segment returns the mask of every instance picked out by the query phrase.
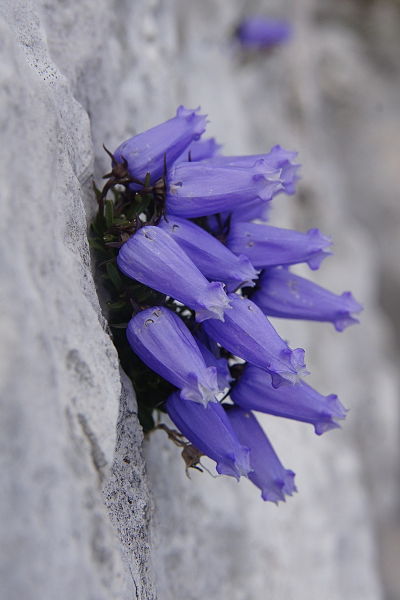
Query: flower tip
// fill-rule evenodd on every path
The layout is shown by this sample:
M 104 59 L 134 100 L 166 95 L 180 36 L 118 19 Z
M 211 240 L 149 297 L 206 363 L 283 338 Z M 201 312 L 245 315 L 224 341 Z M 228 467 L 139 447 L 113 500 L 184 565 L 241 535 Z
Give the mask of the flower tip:
M 346 314 L 347 315 L 341 316 L 339 316 L 333 323 L 336 330 L 336 331 L 341 332 L 345 330 L 348 327 L 352 325 L 360 323 L 359 322 L 359 320 L 350 316 Z
M 293 383 L 297 383 L 300 376 L 307 373 L 304 359 L 305 355 L 304 349 L 300 348 L 293 350 L 289 348 L 284 348 L 280 354 L 280 358 L 289 366 L 288 370 L 283 372 L 279 371 L 280 375 L 285 379 Z
M 297 488 L 294 482 L 295 474 L 292 470 L 285 470 L 283 479 L 279 478 L 274 480 L 272 486 L 270 485 L 266 488 L 262 489 L 262 493 L 261 495 L 263 500 L 272 502 L 278 505 L 279 501 L 286 502 L 286 496 L 292 496 L 293 493 L 297 492 Z
M 291 352 L 291 362 L 293 366 L 296 370 L 303 370 L 306 368 L 305 361 L 305 350 L 301 348 L 297 348 Z
M 200 381 L 197 374 L 193 372 L 190 372 L 187 377 L 187 384 L 180 391 L 180 397 L 184 400 L 188 400 L 202 405 L 206 407 L 209 402 L 217 402 L 216 394 L 218 393 L 217 372 L 215 367 L 207 367 L 206 372 L 206 378 L 205 383 Z
M 271 384 L 274 389 L 276 389 L 278 388 L 286 382 L 285 378 L 278 374 L 279 373 L 272 372 L 270 373 L 271 377 Z
M 176 115 L 177 117 L 188 118 L 193 118 L 200 109 L 199 105 L 196 109 L 189 109 L 184 106 L 185 105 L 181 105 L 177 108 Z
M 238 482 L 241 476 L 246 477 L 252 470 L 250 463 L 250 449 L 245 446 L 240 446 L 241 452 L 235 455 L 231 453 L 226 456 L 224 461 L 219 462 L 216 469 L 219 474 L 234 477 Z
M 262 490 L 261 496 L 264 501 L 268 501 L 274 503 L 277 507 L 279 504 L 279 502 L 286 502 L 286 500 L 285 496 L 282 492 L 278 491 L 271 492 L 268 488 L 267 490 Z
M 319 436 L 329 431 L 340 428 L 342 427 L 337 423 L 333 421 L 325 422 L 327 421 L 324 421 L 317 423 L 314 425 L 314 429 L 315 433 Z
M 358 313 L 362 311 L 363 310 L 363 306 L 359 303 L 358 303 L 354 297 L 351 292 L 347 291 L 342 293 L 341 297 L 346 301 L 347 308 L 349 312 L 354 313 Z
M 214 281 L 209 283 L 207 287 L 214 300 L 203 307 L 203 308 L 196 310 L 196 322 L 202 322 L 208 319 L 215 319 L 224 322 L 224 311 L 231 308 L 231 303 L 225 292 L 223 283 Z M 215 298 L 217 298 L 218 303 L 215 302 Z
M 320 420 L 314 423 L 314 427 L 316 435 L 321 435 L 326 432 L 335 429 L 341 428 L 341 425 L 335 421 L 345 419 L 348 411 L 340 401 L 336 394 L 331 394 L 325 397 L 327 410 L 320 413 Z
M 332 252 L 323 250 L 319 250 L 321 251 L 318 251 L 310 257 L 307 261 L 308 265 L 311 270 L 318 270 L 323 260 L 329 256 L 333 254 Z
M 203 115 L 197 114 L 200 109 L 200 106 L 195 109 L 189 109 L 181 105 L 177 108 L 176 117 L 184 119 L 188 122 L 193 124 L 194 128 L 193 127 L 192 139 L 197 142 L 206 129 L 207 119 L 207 115 Z

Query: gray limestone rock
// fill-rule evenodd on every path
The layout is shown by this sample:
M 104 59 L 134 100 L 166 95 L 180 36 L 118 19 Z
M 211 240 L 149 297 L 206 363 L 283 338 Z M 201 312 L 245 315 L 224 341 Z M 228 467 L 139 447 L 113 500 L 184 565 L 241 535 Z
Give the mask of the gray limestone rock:
M 272 13 L 292 19 L 296 33 L 292 43 L 267 55 L 244 57 L 229 37 L 242 14 L 267 8 L 261 2 L 174 0 L 83 0 L 78 3 L 44 0 L 0 0 L 1 160 L 0 362 L 2 487 L 0 500 L 2 539 L 0 554 L 2 593 L 7 600 L 131 599 L 312 600 L 379 600 L 383 598 L 374 531 L 393 524 L 398 498 L 394 475 L 398 454 L 397 379 L 388 352 L 388 326 L 378 304 L 378 285 L 383 263 L 393 273 L 393 264 L 373 242 L 374 205 L 371 187 L 357 186 L 366 169 L 357 156 L 358 138 L 365 148 L 382 131 L 362 129 L 371 108 L 369 85 L 371 70 L 393 99 L 394 79 L 375 68 L 373 50 L 365 51 L 354 24 L 358 13 L 343 13 L 330 1 L 322 10 L 317 0 L 270 2 Z M 299 493 L 278 508 L 262 501 L 252 484 L 194 472 L 188 480 L 178 451 L 160 430 L 149 435 L 143 444 L 131 383 L 121 371 L 96 291 L 86 231 L 96 208 L 90 184 L 109 168 L 102 143 L 113 149 L 124 139 L 171 116 L 180 103 L 201 107 L 210 117 L 209 131 L 225 144 L 225 153 L 260 153 L 276 143 L 300 150 L 303 180 L 296 197 L 277 199 L 273 224 L 304 229 L 317 225 L 335 239 L 335 255 L 313 278 L 338 292 L 351 288 L 367 309 L 362 326 L 338 335 L 327 325 L 275 322 L 281 333 L 295 346 L 306 347 L 312 382 L 327 393 L 336 391 L 351 410 L 343 429 L 318 439 L 306 425 L 266 417 L 262 420 L 285 466 L 296 471 Z M 378 2 L 370 18 L 381 40 L 388 7 L 379 11 Z M 378 44 L 380 60 L 390 61 L 392 45 Z M 367 187 L 367 209 L 362 204 Z

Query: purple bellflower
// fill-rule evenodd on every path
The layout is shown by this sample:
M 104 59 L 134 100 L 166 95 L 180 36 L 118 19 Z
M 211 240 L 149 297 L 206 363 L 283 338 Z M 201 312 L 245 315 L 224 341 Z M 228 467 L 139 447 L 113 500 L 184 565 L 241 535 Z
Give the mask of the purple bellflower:
M 259 155 L 253 155 L 253 157 L 262 157 L 266 162 L 270 164 L 271 168 L 283 167 L 285 165 L 289 162 L 291 164 L 298 154 L 296 151 L 286 150 L 279 145 L 274 145 L 271 149 L 267 154 Z M 300 167 L 300 165 L 294 165 L 292 166 Z
M 297 152 L 287 150 L 276 144 L 268 153 L 248 156 L 216 156 L 205 163 L 215 166 L 225 167 L 229 166 L 246 168 L 252 165 L 257 161 L 262 160 L 265 167 L 265 174 L 269 173 L 271 176 L 275 176 L 281 183 L 281 187 L 277 187 L 273 195 L 277 195 L 281 192 L 291 195 L 295 193 L 296 189 L 296 183 L 300 178 L 297 172 L 301 165 L 292 162 L 297 155 Z M 232 222 L 248 222 L 256 219 L 267 221 L 269 215 L 270 203 L 256 197 L 255 199 L 238 206 L 234 208 L 232 212 L 221 213 L 222 220 L 225 221 L 229 217 Z M 215 216 L 211 214 L 208 218 L 210 230 L 217 233 L 220 229 L 220 223 L 215 221 Z
M 222 146 L 216 142 L 215 138 L 208 138 L 208 139 L 196 141 L 191 144 L 187 149 L 175 162 L 175 164 L 179 162 L 197 162 L 205 159 L 209 159 L 217 155 L 218 155 L 219 151 Z
M 200 322 L 206 319 L 214 318 L 223 320 L 225 310 L 229 305 L 229 301 L 225 293 L 223 284 L 219 282 L 209 282 L 172 237 L 167 234 L 164 230 L 156 226 L 145 226 L 138 230 L 121 248 L 118 255 L 117 262 L 120 269 L 124 274 L 185 304 L 196 311 L 196 320 Z
M 225 409 L 233 429 L 241 443 L 250 448 L 250 464 L 251 470 L 247 477 L 261 490 L 263 500 L 277 503 L 280 501 L 285 501 L 285 495 L 291 495 L 297 491 L 294 481 L 295 474 L 290 470 L 286 470 L 282 465 L 269 440 L 254 415 L 250 412 L 244 410 L 237 406 L 226 405 Z
M 184 162 L 176 164 L 169 172 L 166 199 L 167 213 L 186 218 L 205 216 L 231 210 L 257 198 L 267 202 L 282 188 L 282 183 L 278 180 L 270 178 L 266 175 L 264 161 L 260 160 L 248 168 L 227 166 L 221 167 L 206 164 L 202 162 Z
M 273 385 L 278 386 L 285 380 L 297 381 L 299 375 L 305 373 L 304 350 L 300 348 L 292 351 L 284 340 L 280 337 L 269 321 L 255 303 L 236 294 L 229 294 L 232 309 L 226 312 L 224 324 L 214 319 L 209 320 L 203 324 L 204 331 L 222 346 L 235 355 L 267 371 L 271 374 Z
M 221 357 L 217 344 L 215 344 L 216 348 L 216 352 L 213 352 L 210 347 L 209 347 L 199 339 L 196 334 L 195 338 L 197 343 L 206 365 L 216 367 L 218 386 L 221 391 L 225 390 L 229 386 L 233 379 L 230 373 L 229 366 L 227 359 Z
M 232 224 L 227 241 L 227 246 L 235 253 L 239 253 L 248 256 L 252 264 L 257 268 L 265 268 L 270 266 L 287 265 L 305 262 L 314 270 L 319 268 L 321 261 L 331 253 L 324 249 L 331 245 L 331 240 L 320 233 L 318 229 L 310 229 L 306 234 L 293 230 L 279 228 L 261 224 L 237 222 Z
M 231 251 L 214 237 L 202 228 L 187 220 L 172 216 L 168 216 L 166 220 L 161 220 L 159 226 L 165 231 L 177 242 L 200 271 L 208 279 L 225 283 L 229 292 L 233 291 L 242 286 L 254 286 L 254 279 L 258 278 L 258 273 L 254 268 L 248 258 L 244 255 L 238 256 Z
M 289 161 L 290 165 L 296 157 L 298 152 L 286 150 L 278 145 L 274 145 L 268 153 L 252 155 L 243 155 L 229 156 L 219 155 L 215 156 L 204 162 L 218 166 L 249 167 L 253 166 L 257 161 L 262 160 L 266 171 L 273 172 L 285 166 Z M 294 165 L 292 166 L 300 167 L 300 165 Z
M 255 199 L 247 204 L 239 207 L 234 210 L 230 215 L 230 227 L 233 223 L 242 222 L 250 222 L 256 219 L 263 221 L 268 221 L 271 208 L 271 203 L 262 201 L 258 199 Z
M 287 21 L 263 17 L 264 16 L 251 16 L 246 18 L 241 22 L 236 31 L 236 37 L 244 47 L 254 49 L 263 49 L 272 47 L 288 41 L 292 35 L 292 28 Z
M 348 291 L 340 295 L 335 294 L 324 288 L 302 277 L 296 275 L 283 268 L 272 268 L 264 271 L 260 279 L 258 288 L 252 298 L 266 315 L 285 318 L 332 322 L 337 331 L 343 331 L 346 327 L 359 322 L 350 314 L 360 312 L 363 308 Z
M 146 365 L 165 379 L 180 389 L 181 398 L 206 405 L 209 401 L 216 402 L 215 395 L 219 392 L 216 367 L 207 367 L 197 344 L 189 330 L 183 322 L 175 313 L 164 307 L 154 307 L 139 312 L 130 320 L 127 330 L 127 338 L 132 349 Z
M 299 180 L 298 171 L 301 164 L 294 164 L 291 162 L 298 153 L 285 150 L 279 146 L 274 146 L 269 153 L 263 154 L 243 156 L 227 156 L 219 155 L 204 161 L 204 163 L 210 166 L 219 167 L 250 168 L 257 164 L 262 168 L 265 176 L 270 179 L 274 179 L 281 182 L 281 188 L 277 186 L 276 193 L 282 191 L 288 194 L 293 194 L 295 191 L 295 183 Z
M 251 365 L 248 365 L 229 395 L 234 402 L 245 410 L 253 410 L 295 420 L 312 424 L 316 434 L 320 435 L 325 432 L 340 427 L 336 420 L 345 419 L 346 411 L 336 395 L 323 396 L 310 386 L 301 381 L 292 385 L 281 386 L 277 389 L 272 386 L 271 376 L 265 371 Z
M 130 175 L 140 180 L 144 180 L 147 173 L 151 174 L 151 183 L 155 182 L 163 175 L 164 165 L 164 156 L 167 165 L 171 165 L 190 145 L 194 141 L 198 140 L 206 128 L 206 116 L 197 114 L 199 109 L 193 110 L 180 106 L 175 117 L 127 140 L 120 145 L 114 153 L 114 158 L 117 163 L 122 163 L 126 161 Z M 133 189 L 140 187 L 132 184 Z
M 339 332 L 358 320 L 353 315 L 363 309 L 347 291 L 340 296 L 290 272 L 288 266 L 304 262 L 314 270 L 329 253 L 330 240 L 314 228 L 305 233 L 251 222 L 256 219 L 266 222 L 273 198 L 281 193 L 294 194 L 299 177 L 296 153 L 275 145 L 268 153 L 245 156 L 223 156 L 214 138 L 203 139 L 207 117 L 180 105 L 175 117 L 122 143 L 112 156 L 112 169 L 102 190 L 97 194 L 99 211 L 92 228 L 93 246 L 106 250 L 111 259 L 100 264 L 109 283 L 114 322 L 124 321 L 131 305 L 139 310 L 130 321 L 119 349 L 129 369 L 129 344 L 136 356 L 155 373 L 156 395 L 145 370 L 131 369 L 138 389 L 141 421 L 149 431 L 154 424 L 151 414 L 156 399 L 163 403 L 171 419 L 194 448 L 175 438 L 166 425 L 164 429 L 188 452 L 183 454 L 187 467 L 196 466 L 200 453 L 214 459 L 218 473 L 235 477 L 246 476 L 261 490 L 262 499 L 278 503 L 296 491 L 293 472 L 283 467 L 252 411 L 312 424 L 317 435 L 338 427 L 347 412 L 335 395 L 324 396 L 299 379 L 306 374 L 303 348 L 291 349 L 270 323 L 268 316 L 331 322 Z M 236 33 L 244 47 L 267 48 L 289 39 L 292 28 L 285 22 L 252 17 L 243 21 Z M 115 257 L 119 269 L 134 282 L 116 276 L 113 261 Z M 106 195 L 117 186 L 123 186 L 111 200 Z M 176 389 L 167 399 L 166 381 Z M 237 358 L 249 364 L 237 365 Z M 160 297 L 154 307 L 154 296 Z
M 240 443 L 222 406 L 218 403 L 210 403 L 206 407 L 183 399 L 176 392 L 167 399 L 166 408 L 171 419 L 185 437 L 199 450 L 217 463 L 217 472 L 224 475 L 232 476 L 237 479 L 248 474 L 250 470 L 249 457 L 249 448 Z

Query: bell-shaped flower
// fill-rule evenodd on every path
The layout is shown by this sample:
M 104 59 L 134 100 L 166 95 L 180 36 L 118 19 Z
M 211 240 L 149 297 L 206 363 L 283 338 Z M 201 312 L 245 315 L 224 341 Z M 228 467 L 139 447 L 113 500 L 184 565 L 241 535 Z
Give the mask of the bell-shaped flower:
M 207 367 L 195 339 L 181 319 L 175 313 L 164 307 L 153 307 L 137 313 L 130 321 L 127 330 L 127 339 L 132 349 L 147 366 L 168 381 L 180 389 L 181 398 L 206 405 L 209 401 L 216 402 L 215 394 L 219 392 L 216 369 L 212 366 Z
M 299 180 L 298 171 L 301 165 L 291 163 L 297 154 L 296 152 L 288 151 L 279 146 L 274 146 L 270 152 L 264 154 L 231 156 L 217 155 L 203 162 L 209 166 L 220 167 L 250 168 L 257 164 L 264 175 L 270 179 L 278 181 L 282 184 L 281 187 L 277 186 L 276 193 L 282 191 L 288 194 L 293 194 L 295 191 L 295 183 Z
M 219 390 L 223 391 L 229 386 L 233 379 L 230 372 L 228 361 L 220 355 L 220 350 L 215 341 L 213 349 L 210 344 L 208 344 L 205 338 L 209 339 L 204 332 L 200 331 L 196 333 L 195 338 L 206 365 L 215 367 L 217 372 L 217 378 Z M 204 334 L 199 337 L 199 333 Z
M 262 491 L 262 500 L 274 502 L 285 501 L 285 495 L 291 495 L 297 491 L 294 481 L 295 475 L 293 471 L 285 469 L 282 465 L 269 440 L 253 414 L 237 406 L 226 405 L 225 409 L 233 429 L 241 443 L 250 448 L 250 464 L 251 470 L 247 477 Z
M 229 305 L 229 301 L 225 293 L 223 284 L 219 282 L 209 282 L 172 237 L 162 229 L 156 226 L 145 226 L 140 229 L 121 247 L 117 259 L 118 266 L 124 274 L 185 304 L 196 311 L 196 320 L 200 322 L 206 319 L 213 318 L 223 320 L 225 310 Z
M 285 380 L 297 381 L 299 375 L 305 374 L 304 349 L 291 350 L 285 341 L 281 338 L 272 325 L 255 303 L 236 294 L 229 294 L 232 309 L 226 312 L 224 324 L 214 319 L 209 320 L 203 324 L 204 331 L 212 338 L 233 354 L 269 372 L 272 377 L 273 385 L 278 386 Z
M 283 186 L 283 190 L 286 194 L 291 195 L 295 194 L 296 190 L 296 184 L 300 177 L 298 174 L 298 169 L 299 171 L 301 165 L 297 164 L 291 164 L 290 162 L 286 161 L 284 165 L 282 165 L 280 177 Z
M 172 215 L 160 221 L 159 226 L 171 236 L 181 247 L 207 279 L 225 282 L 228 291 L 233 291 L 242 286 L 254 286 L 253 280 L 257 278 L 258 274 L 247 257 L 243 256 L 237 256 L 213 236 L 197 225 L 187 220 Z
M 266 202 L 256 199 L 243 206 L 236 208 L 229 216 L 230 220 L 229 222 L 231 228 L 234 223 L 240 222 L 244 222 L 246 223 L 255 220 L 268 221 L 271 208 L 271 202 L 264 203 Z
M 337 331 L 342 331 L 347 327 L 358 322 L 357 318 L 351 317 L 352 313 L 359 313 L 363 308 L 348 291 L 338 295 L 302 277 L 296 275 L 283 268 L 273 268 L 265 270 L 259 280 L 259 285 L 256 291 L 252 296 L 252 300 L 257 304 L 266 315 L 278 317 L 328 322 L 332 322 Z
M 240 443 L 222 406 L 218 403 L 210 403 L 206 407 L 183 399 L 175 392 L 167 399 L 166 406 L 168 415 L 183 435 L 199 450 L 217 463 L 217 473 L 232 476 L 237 479 L 248 474 L 250 470 L 249 459 L 249 448 Z
M 216 142 L 215 138 L 208 138 L 208 139 L 192 142 L 185 152 L 175 161 L 175 163 L 184 162 L 196 162 L 207 159 L 211 158 L 217 155 L 219 151 L 222 146 Z
M 114 153 L 114 158 L 117 163 L 126 162 L 129 174 L 139 180 L 144 180 L 147 173 L 151 174 L 151 183 L 155 182 L 163 175 L 164 165 L 164 159 L 167 166 L 172 165 L 179 156 L 185 152 L 192 142 L 199 139 L 206 127 L 206 116 L 198 114 L 199 109 L 193 110 L 180 106 L 177 110 L 176 116 L 123 142 Z M 133 184 L 134 189 L 141 187 Z
M 251 49 L 267 49 L 288 41 L 292 35 L 292 27 L 287 21 L 283 20 L 269 18 L 259 15 L 254 15 L 244 19 L 237 28 L 235 34 L 243 47 Z
M 311 229 L 306 233 L 299 232 L 294 230 L 279 228 L 262 224 L 233 222 L 226 243 L 233 252 L 246 255 L 256 268 L 265 268 L 270 266 L 287 265 L 306 262 L 311 269 L 318 269 L 323 259 L 331 253 L 324 249 L 331 245 L 331 240 L 320 233 L 318 229 Z
M 259 155 L 252 155 L 257 157 L 257 158 L 261 157 L 273 168 L 282 167 L 288 163 L 292 164 L 292 162 L 296 157 L 298 153 L 295 151 L 290 151 L 283 148 L 279 145 L 274 145 L 271 149 L 267 154 Z M 298 167 L 301 165 L 292 165 Z
M 267 177 L 262 159 L 249 168 L 227 166 L 223 167 L 208 165 L 203 162 L 184 162 L 174 165 L 168 175 L 168 181 L 166 199 L 167 213 L 174 215 L 189 218 L 209 215 L 232 210 L 239 206 L 257 198 L 266 202 L 272 199 L 273 195 L 283 187 L 281 181 Z
M 324 396 L 302 381 L 289 385 L 281 386 L 277 389 L 272 386 L 271 376 L 267 372 L 252 365 L 248 365 L 232 389 L 230 396 L 234 402 L 245 410 L 253 410 L 295 420 L 312 424 L 316 434 L 320 435 L 325 432 L 340 427 L 336 420 L 345 419 L 346 411 L 336 395 Z

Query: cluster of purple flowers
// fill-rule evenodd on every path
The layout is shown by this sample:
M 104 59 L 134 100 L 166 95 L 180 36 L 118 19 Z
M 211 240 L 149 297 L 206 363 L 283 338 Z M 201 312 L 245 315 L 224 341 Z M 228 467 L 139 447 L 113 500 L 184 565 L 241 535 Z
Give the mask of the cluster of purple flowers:
M 152 220 L 143 223 L 138 216 L 136 230 L 120 249 L 117 260 L 119 268 L 125 275 L 165 295 L 167 302 L 154 306 L 140 306 L 127 326 L 127 338 L 135 354 L 151 369 L 178 389 L 165 402 L 166 411 L 179 430 L 199 452 L 215 460 L 218 473 L 235 477 L 246 476 L 261 490 L 263 500 L 278 502 L 295 491 L 294 473 L 284 468 L 252 411 L 257 411 L 310 423 L 318 434 L 339 426 L 337 421 L 345 417 L 345 410 L 335 395 L 324 396 L 302 381 L 301 377 L 306 374 L 303 348 L 291 349 L 270 323 L 268 316 L 331 322 L 340 331 L 357 320 L 351 315 L 362 309 L 348 291 L 340 296 L 290 272 L 290 264 L 307 263 L 311 269 L 317 269 L 329 252 L 330 240 L 314 228 L 305 233 L 265 225 L 265 216 L 271 200 L 280 193 L 294 194 L 299 165 L 293 164 L 296 154 L 277 146 L 266 154 L 247 156 L 223 156 L 214 139 L 200 139 L 206 128 L 206 117 L 180 106 L 175 117 L 121 144 L 113 156 L 113 167 L 126 168 L 125 180 L 134 192 L 152 194 L 158 207 Z

